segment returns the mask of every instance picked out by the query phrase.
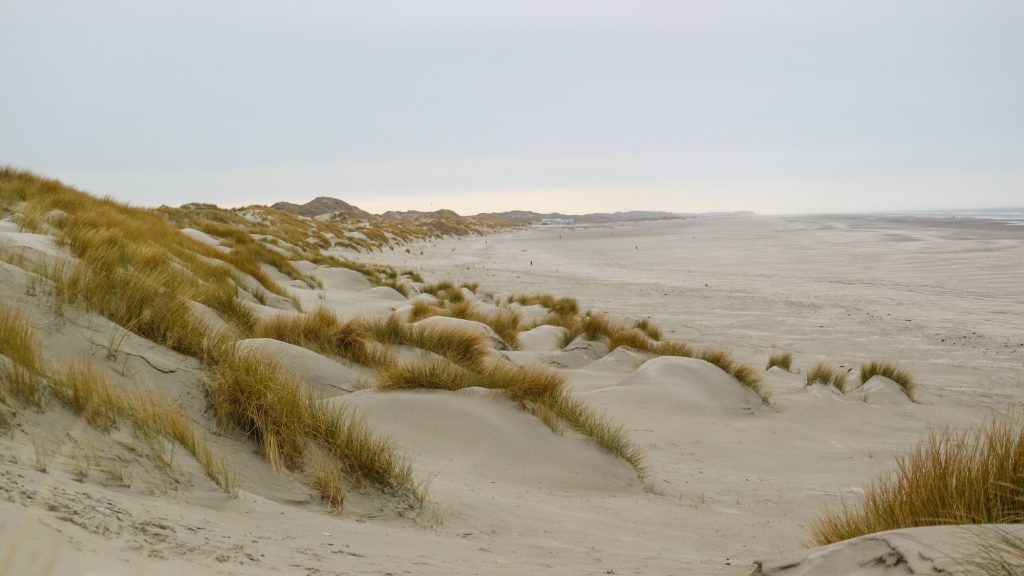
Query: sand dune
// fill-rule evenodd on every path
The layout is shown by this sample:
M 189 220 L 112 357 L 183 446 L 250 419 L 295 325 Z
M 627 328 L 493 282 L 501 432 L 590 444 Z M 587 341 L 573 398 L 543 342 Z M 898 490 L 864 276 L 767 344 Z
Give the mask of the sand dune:
M 485 336 L 489 351 L 457 369 L 469 371 L 495 363 L 549 369 L 566 378 L 566 391 L 616 426 L 646 454 L 647 478 L 594 440 L 502 390 L 473 387 L 457 390 L 377 390 L 378 372 L 333 353 L 246 334 L 213 297 L 189 305 L 207 330 L 236 330 L 234 347 L 263 353 L 331 406 L 352 410 L 407 458 L 427 497 L 423 505 L 348 475 L 341 514 L 323 502 L 308 467 L 272 467 L 250 430 L 217 422 L 208 402 L 209 365 L 139 335 L 78 302 L 55 309 L 53 290 L 31 270 L 44 257 L 76 262 L 74 254 L 47 234 L 25 233 L 9 220 L 0 223 L 0 246 L 27 257 L 0 263 L 0 297 L 20 311 L 36 333 L 48 364 L 91 361 L 117 391 L 159 393 L 176 406 L 237 476 L 237 494 L 225 493 L 181 444 L 161 439 L 171 464 L 160 466 L 128 424 L 103 432 L 60 401 L 29 409 L 3 397 L 12 427 L 0 440 L 6 457 L 0 466 L 0 573 L 209 574 L 914 574 L 948 568 L 971 550 L 973 531 L 958 527 L 919 528 L 872 535 L 820 548 L 806 549 L 810 525 L 824 507 L 855 501 L 864 486 L 934 426 L 975 427 L 993 407 L 1019 402 L 1020 341 L 1011 319 L 1021 315 L 1020 269 L 997 264 L 1022 255 L 1019 233 L 855 219 L 723 219 L 550 231 L 424 242 L 416 260 L 400 252 L 345 254 L 402 268 L 415 266 L 431 279 L 479 282 L 481 289 L 453 288 L 479 312 L 518 311 L 524 328 L 515 351 L 486 323 L 443 316 L 421 319 L 414 326 L 466 328 Z M 362 273 L 332 265 L 319 265 L 290 251 L 296 244 L 256 239 L 293 258 L 294 270 L 269 265 L 237 274 L 243 306 L 257 322 L 280 314 L 299 319 L 322 307 L 346 319 L 408 313 L 415 299 L 441 306 L 442 299 L 424 293 L 408 298 L 390 286 L 375 286 Z M 651 315 L 670 337 L 702 347 L 726 346 L 758 372 L 771 396 L 771 405 L 720 368 L 701 359 L 655 355 L 581 336 L 562 349 L 565 328 L 541 323 L 552 312 L 539 305 L 501 305 L 507 295 L 537 292 L 579 297 L 581 307 L 607 311 L 625 323 Z M 873 358 L 898 359 L 919 379 L 919 402 L 912 402 L 897 383 L 878 375 L 860 386 L 858 363 Z M 850 390 L 805 383 L 806 370 L 823 359 L 849 372 Z M 404 344 L 387 347 L 399 362 L 439 361 L 436 353 Z M 761 370 L 770 351 L 793 352 L 794 370 Z M 214 255 L 229 243 L 196 228 L 184 232 Z M 918 237 L 905 256 L 889 254 L 894 234 Z M 355 337 L 332 325 L 325 346 L 343 346 Z M 958 269 L 969 288 L 959 289 L 936 269 Z M 256 296 L 267 288 L 258 270 L 287 291 Z

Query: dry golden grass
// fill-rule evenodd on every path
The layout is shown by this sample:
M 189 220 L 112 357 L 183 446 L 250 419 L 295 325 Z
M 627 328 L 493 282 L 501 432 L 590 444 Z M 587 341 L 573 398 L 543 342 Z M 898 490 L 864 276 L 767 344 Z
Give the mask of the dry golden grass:
M 201 340 L 206 331 L 189 313 L 186 300 L 196 300 L 211 307 L 245 332 L 254 322 L 251 313 L 236 301 L 237 286 L 242 284 L 240 274 L 249 274 L 258 280 L 266 290 L 287 296 L 286 292 L 262 271 L 259 264 L 264 260 L 295 273 L 277 252 L 253 248 L 227 254 L 183 234 L 156 211 L 141 209 L 107 199 L 98 199 L 54 181 L 11 169 L 0 169 L 0 202 L 23 202 L 21 210 L 46 212 L 58 210 L 68 216 L 54 220 L 58 242 L 68 247 L 81 263 L 67 273 L 47 276 L 57 284 L 57 305 L 80 303 L 144 337 L 192 356 L 201 348 Z
M 155 434 L 172 439 L 189 451 L 203 468 L 209 478 L 230 495 L 237 493 L 237 483 L 234 475 L 223 458 L 218 456 L 210 449 L 204 436 L 197 434 L 192 424 L 181 408 L 167 399 L 151 395 L 136 394 L 127 396 L 124 402 L 127 413 L 134 428 L 138 431 Z
M 327 501 L 332 511 L 339 512 L 343 509 L 346 491 L 344 480 L 344 474 L 339 466 L 336 458 L 331 458 L 318 449 L 312 449 L 310 453 L 306 466 L 305 472 L 312 486 L 319 491 L 323 500 Z
M 820 383 L 826 386 L 833 386 L 842 393 L 846 392 L 847 374 L 841 370 L 822 362 L 818 362 L 807 374 L 805 378 L 806 385 L 809 386 L 816 383 Z
M 38 407 L 42 404 L 42 389 L 40 383 L 43 367 L 39 346 L 33 329 L 26 318 L 17 311 L 6 306 L 0 306 L 0 355 L 6 357 L 7 361 L 0 359 L 0 384 L 4 384 L 4 390 L 22 403 Z
M 389 350 L 371 341 L 369 334 L 361 321 L 352 321 L 342 322 L 332 310 L 321 307 L 310 313 L 289 315 L 283 314 L 259 321 L 252 332 L 255 337 L 270 338 L 293 344 L 324 354 L 335 355 L 375 369 L 393 363 L 394 359 Z
M 50 378 L 51 389 L 55 397 L 70 409 L 79 414 L 93 426 L 102 430 L 108 430 L 116 426 L 119 417 L 124 409 L 121 398 L 102 376 L 88 363 L 62 365 Z
M 580 399 L 564 393 L 559 395 L 551 402 L 550 410 L 575 431 L 590 438 L 607 451 L 623 459 L 633 467 L 642 482 L 650 476 L 645 462 L 646 456 L 644 450 L 630 440 L 622 427 L 595 411 Z
M 415 482 L 410 461 L 388 439 L 374 435 L 363 418 L 346 406 L 314 398 L 309 402 L 309 427 L 311 435 L 325 453 L 333 457 L 345 473 L 348 480 L 357 484 L 367 483 L 394 494 L 403 494 L 414 497 L 421 505 L 425 498 L 424 490 Z
M 487 355 L 489 349 L 487 337 L 471 329 L 460 326 L 448 326 L 439 324 L 432 326 L 413 326 L 406 339 L 407 344 L 433 352 L 459 364 L 470 366 L 478 365 Z
M 559 341 L 559 347 L 563 349 L 569 346 L 582 332 L 582 328 L 578 323 L 571 327 L 563 327 L 565 329 Z
M 659 342 L 663 337 L 662 331 L 657 325 L 647 318 L 639 319 L 634 323 L 633 327 L 647 335 L 648 338 Z
M 418 271 L 413 270 L 403 270 L 400 275 L 408 277 L 411 281 L 419 283 L 423 283 L 424 279 Z
M 425 300 L 418 299 L 411 302 L 412 306 L 408 318 L 408 322 L 415 322 L 429 317 L 438 315 L 442 313 L 442 309 L 439 307 Z
M 812 527 L 812 538 L 816 544 L 822 545 L 880 531 L 912 527 L 938 525 L 1018 523 L 1024 522 L 1024 486 L 1020 483 L 1024 475 L 1024 426 L 1019 415 L 1003 415 L 991 419 L 975 430 L 960 432 L 947 429 L 931 433 L 908 454 L 898 458 L 893 472 L 881 476 L 868 486 L 862 499 L 853 507 L 845 503 L 837 509 L 827 509 Z
M 427 284 L 421 289 L 421 293 L 427 293 L 432 295 L 441 300 L 448 300 L 448 295 L 451 294 L 458 293 L 457 300 L 451 303 L 456 303 L 461 300 L 462 295 L 457 286 L 450 280 L 441 281 Z
M 573 298 L 557 298 L 550 294 L 536 294 L 532 295 L 515 295 L 509 297 L 509 302 L 516 302 L 525 306 L 535 305 L 539 305 L 543 306 L 555 314 L 562 316 L 575 316 L 579 314 L 579 306 L 577 300 Z
M 506 363 L 495 363 L 474 371 L 443 360 L 399 363 L 379 374 L 379 387 L 386 389 L 433 389 L 454 391 L 470 387 L 478 387 L 499 390 L 535 415 L 556 432 L 566 426 L 592 439 L 609 452 L 625 460 L 634 467 L 641 480 L 647 477 L 642 450 L 629 440 L 622 429 L 594 411 L 579 399 L 572 396 L 564 389 L 565 377 L 553 370 L 537 366 L 518 366 Z
M 589 312 L 582 318 L 582 330 L 588 340 L 597 340 L 602 337 L 610 337 L 621 330 L 618 326 L 602 314 Z
M 417 388 L 447 390 L 457 390 L 473 386 L 474 379 L 472 373 L 452 362 L 439 359 L 429 361 L 409 362 L 399 362 L 380 371 L 378 379 L 378 387 L 385 389 L 413 389 Z
M 647 349 L 654 344 L 642 331 L 635 329 L 622 329 L 612 332 L 608 337 L 608 344 L 609 350 L 613 350 L 621 346 L 627 346 L 642 351 Z
M 51 389 L 55 397 L 63 404 L 100 430 L 108 431 L 116 427 L 121 419 L 127 420 L 138 435 L 148 440 L 149 446 L 160 446 L 160 439 L 165 438 L 175 441 L 187 450 L 204 469 L 209 478 L 229 494 L 234 494 L 237 490 L 234 476 L 223 459 L 209 448 L 204 437 L 196 431 L 193 425 L 180 407 L 168 400 L 152 394 L 122 392 L 114 388 L 89 361 L 62 365 L 56 369 L 50 380 Z M 151 454 L 168 467 L 168 460 L 163 456 L 161 447 Z
M 904 391 L 910 400 L 916 401 L 916 384 L 912 376 L 906 371 L 886 362 L 873 361 L 867 364 L 862 364 L 860 371 L 860 377 L 862 385 L 876 375 L 882 376 L 891 380 L 903 388 Z
M 377 283 L 378 286 L 386 286 L 396 290 L 397 291 L 407 298 L 415 294 L 414 288 L 407 282 L 400 279 L 396 279 L 382 278 Z
M 763 386 L 760 378 L 752 367 L 738 362 L 726 351 L 712 348 L 703 350 L 700 355 L 700 359 L 715 365 L 731 376 L 743 385 L 755 392 L 760 398 L 764 406 L 771 405 L 770 394 Z
M 519 338 L 521 319 L 520 313 L 513 311 L 499 311 L 488 313 L 481 312 L 470 302 L 465 301 L 447 307 L 441 314 L 447 316 L 479 322 L 487 325 L 493 329 L 498 336 L 512 349 L 520 348 Z
M 665 340 L 652 345 L 647 352 L 657 355 L 664 356 L 695 357 L 695 350 L 689 345 L 682 342 Z
M 216 354 L 211 367 L 208 386 L 210 401 L 218 421 L 225 428 L 235 425 L 247 434 L 254 436 L 261 446 L 268 461 L 274 469 L 293 468 L 300 466 L 307 439 L 307 432 L 303 426 L 307 418 L 307 402 L 301 383 L 281 372 L 277 361 L 256 351 L 237 351 L 233 344 L 224 344 Z
M 66 276 L 53 278 L 55 285 L 55 303 L 59 308 L 69 303 L 78 303 L 143 337 L 187 355 L 195 356 L 200 352 L 208 330 L 192 312 L 186 300 L 175 292 L 184 291 L 182 277 L 169 271 L 139 272 L 135 273 L 118 268 L 112 261 L 101 265 L 98 261 L 95 266 L 79 265 Z
M 792 360 L 792 353 L 772 353 L 769 358 L 765 370 L 771 369 L 773 367 L 777 366 L 788 372 L 791 370 Z
M 962 576 L 1019 576 L 1024 573 L 1024 539 L 1019 532 L 1015 533 L 1000 527 L 985 527 L 973 531 L 972 540 L 973 550 L 959 561 Z
M 349 410 L 330 403 L 314 395 L 296 379 L 283 373 L 274 359 L 255 351 L 238 351 L 231 343 L 223 343 L 210 354 L 211 369 L 208 385 L 211 402 L 218 420 L 225 426 L 233 425 L 257 440 L 272 467 L 302 470 L 307 448 L 314 446 L 333 459 L 336 466 L 356 481 L 364 481 L 386 490 L 411 496 L 421 503 L 424 495 L 414 481 L 409 461 L 398 452 L 390 441 L 375 437 L 369 430 L 364 420 Z M 325 483 L 323 496 L 336 499 L 333 484 Z
M 489 348 L 487 339 L 484 335 L 466 327 L 439 324 L 430 326 L 414 325 L 403 322 L 393 314 L 386 317 L 360 319 L 360 325 L 377 341 L 386 344 L 412 346 L 433 352 L 459 364 L 470 366 L 476 366 L 487 356 Z

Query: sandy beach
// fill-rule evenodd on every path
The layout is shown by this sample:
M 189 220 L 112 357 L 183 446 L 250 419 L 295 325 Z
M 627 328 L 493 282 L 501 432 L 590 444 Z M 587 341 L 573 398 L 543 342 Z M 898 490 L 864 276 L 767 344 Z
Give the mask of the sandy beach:
M 620 424 L 647 456 L 648 479 L 579 433 L 556 433 L 494 389 L 378 391 L 371 370 L 275 340 L 248 338 L 246 346 L 272 351 L 285 368 L 329 398 L 362 412 L 372 429 L 394 440 L 429 487 L 427 505 L 411 516 L 374 495 L 351 490 L 341 517 L 332 514 L 297 473 L 271 470 L 248 439 L 219 431 L 204 403 L 202 368 L 197 361 L 117 328 L 107 319 L 77 309 L 56 319 L 28 271 L 4 263 L 0 291 L 28 316 L 52 359 L 91 358 L 114 378 L 162 391 L 186 407 L 238 474 L 238 496 L 224 495 L 180 449 L 173 480 L 162 480 L 133 453 L 126 438 L 93 431 L 69 413 L 24 411 L 2 444 L 7 457 L 0 469 L 1 574 L 631 574 L 819 574 L 836 573 L 806 555 L 810 525 L 824 507 L 855 501 L 865 485 L 935 426 L 976 426 L 991 410 L 1020 406 L 1024 347 L 1019 319 L 1024 317 L 1024 228 L 988 222 L 858 217 L 725 217 L 568 228 L 540 228 L 496 235 L 416 243 L 383 252 L 345 254 L 358 260 L 420 270 L 427 281 L 479 282 L 478 295 L 549 292 L 626 321 L 653 318 L 670 337 L 701 347 L 722 347 L 761 371 L 770 352 L 793 352 L 793 373 L 774 368 L 762 374 L 772 402 L 767 406 L 722 370 L 702 360 L 650 354 L 579 340 L 562 349 L 543 325 L 527 336 L 522 350 L 491 350 L 495 361 L 557 368 L 572 393 Z M 374 287 L 357 272 L 309 265 L 323 287 L 288 284 L 306 311 L 324 305 L 344 317 L 409 310 L 406 298 L 391 288 Z M 912 372 L 920 386 L 916 403 L 886 384 L 847 392 L 804 384 L 804 372 L 821 359 L 851 370 L 872 359 L 893 361 Z M 970 542 L 968 533 L 949 528 L 880 538 L 886 553 L 904 554 L 915 572 L 950 566 L 949 556 Z M 130 463 L 137 476 L 125 486 L 74 471 L 82 445 Z M 46 237 L 6 224 L 4 243 L 34 253 L 65 254 Z M 880 557 L 869 545 L 854 544 L 845 567 Z M 110 334 L 122 334 L 117 353 L 109 354 Z M 279 313 L 269 303 L 250 305 L 267 315 Z M 49 464 L 39 466 L 40 443 Z
M 479 282 L 482 290 L 502 293 L 543 291 L 577 296 L 585 305 L 630 319 L 652 317 L 675 337 L 700 345 L 724 345 L 750 363 L 761 364 L 771 351 L 793 351 L 805 366 L 822 359 L 850 366 L 878 357 L 903 363 L 928 384 L 921 392 L 955 404 L 990 407 L 1021 404 L 1019 385 L 1024 362 L 1024 340 L 1018 319 L 1024 316 L 1024 227 L 984 220 L 853 216 L 791 217 L 705 218 L 569 228 L 553 227 L 490 237 L 448 240 L 417 247 L 424 255 L 385 251 L 367 258 L 402 265 L 418 265 L 439 277 Z

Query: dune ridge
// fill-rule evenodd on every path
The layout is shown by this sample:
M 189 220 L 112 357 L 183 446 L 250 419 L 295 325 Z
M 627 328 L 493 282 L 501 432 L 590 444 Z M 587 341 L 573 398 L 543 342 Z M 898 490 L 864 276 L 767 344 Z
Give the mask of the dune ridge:
M 509 229 L 508 222 L 368 219 L 351 210 L 336 218 L 309 217 L 257 206 L 228 210 L 202 204 L 147 210 L 93 196 L 26 172 L 0 168 L 0 328 L 0 417 L 8 459 L 0 468 L 5 547 L 0 573 L 57 573 L 74 566 L 129 573 L 143 563 L 155 572 L 277 573 L 284 569 L 438 573 L 564 573 L 565 568 L 620 573 L 796 573 L 766 558 L 796 547 L 805 535 L 787 518 L 774 530 L 779 514 L 807 523 L 821 517 L 816 539 L 823 544 L 910 525 L 1015 522 L 1014 512 L 933 517 L 961 501 L 955 489 L 931 511 L 899 513 L 896 523 L 871 523 L 872 507 L 857 515 L 856 485 L 868 482 L 933 423 L 944 419 L 965 427 L 979 423 L 984 411 L 943 405 L 924 381 L 892 362 L 866 361 L 856 372 L 794 353 L 761 357 L 724 349 L 721 342 L 688 343 L 639 309 L 630 316 L 589 309 L 577 297 L 513 285 L 489 293 L 486 276 L 455 281 L 399 262 L 415 253 L 444 254 L 437 244 Z M 856 540 L 828 562 L 836 571 L 877 553 Z M 924 470 L 926 442 L 902 468 Z M 1005 483 L 976 480 L 972 494 L 992 493 Z M 865 501 L 892 499 L 883 479 Z M 1012 450 L 981 457 L 995 466 Z M 39 522 L 30 509 L 50 501 Z M 988 428 L 1018 437 L 1015 427 Z

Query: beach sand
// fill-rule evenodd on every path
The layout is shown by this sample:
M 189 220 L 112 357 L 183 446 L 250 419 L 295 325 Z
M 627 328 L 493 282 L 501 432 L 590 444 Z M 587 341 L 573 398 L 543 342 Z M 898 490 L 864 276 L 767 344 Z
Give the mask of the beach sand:
M 0 467 L 0 574 L 637 574 L 750 574 L 760 560 L 762 574 L 834 573 L 894 552 L 906 554 L 920 570 L 949 565 L 939 554 L 923 559 L 919 549 L 955 551 L 970 535 L 948 528 L 887 536 L 808 559 L 809 525 L 825 506 L 854 501 L 864 485 L 934 426 L 976 426 L 991 410 L 1020 406 L 1024 343 L 1019 320 L 1024 314 L 1024 228 L 983 222 L 838 217 L 774 218 L 713 218 L 535 230 L 416 244 L 359 259 L 421 270 L 428 280 L 480 282 L 479 291 L 498 294 L 546 292 L 580 298 L 581 304 L 629 320 L 652 317 L 670 336 L 701 347 L 720 346 L 761 370 L 770 351 L 793 352 L 797 374 L 773 369 L 764 376 L 774 400 L 770 407 L 714 366 L 692 358 L 650 358 L 624 349 L 603 356 L 592 348 L 564 352 L 571 390 L 621 424 L 648 455 L 650 479 L 643 484 L 629 466 L 575 433 L 556 434 L 508 400 L 488 390 L 382 392 L 366 388 L 368 374 L 302 349 L 255 341 L 248 345 L 273 348 L 292 369 L 327 395 L 361 409 L 373 429 L 389 436 L 411 456 L 417 476 L 429 481 L 429 504 L 414 520 L 374 499 L 351 493 L 343 518 L 330 516 L 313 492 L 290 474 L 272 472 L 249 443 L 214 435 L 240 477 L 240 496 L 225 496 L 183 455 L 176 482 L 140 477 L 128 489 L 95 479 L 78 482 L 70 472 L 73 448 L 89 441 L 113 452 L 117 442 L 88 432 L 70 416 L 55 430 L 53 416 L 27 412 L 3 443 L 6 460 Z M 113 327 L 104 319 L 80 311 L 56 320 L 23 271 L 5 264 L 0 283 L 3 299 L 21 306 L 58 357 L 101 356 Z M 198 363 L 128 334 L 110 370 L 163 390 L 198 415 L 206 414 Z M 913 372 L 920 385 L 919 404 L 897 394 L 847 394 L 803 385 L 803 372 L 820 359 L 852 369 L 871 359 L 891 360 Z M 321 302 L 343 314 L 387 311 L 405 304 L 392 293 L 365 285 L 349 273 L 320 269 L 325 293 L 293 287 L 304 303 Z M 518 362 L 549 362 L 550 352 L 503 353 Z M 47 472 L 40 472 L 34 441 L 51 446 Z M 6 243 L 44 243 L 6 228 Z M 530 348 L 544 349 L 539 335 Z

